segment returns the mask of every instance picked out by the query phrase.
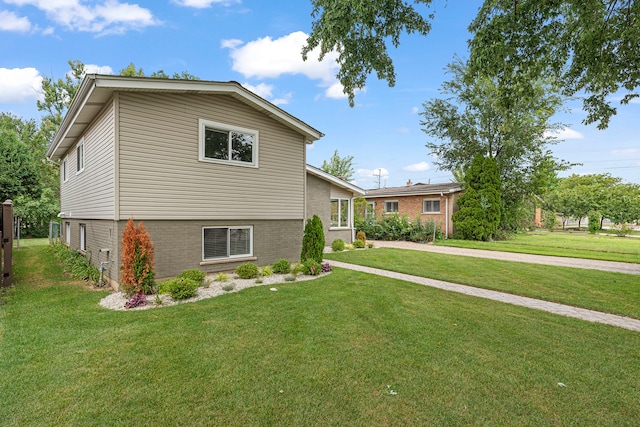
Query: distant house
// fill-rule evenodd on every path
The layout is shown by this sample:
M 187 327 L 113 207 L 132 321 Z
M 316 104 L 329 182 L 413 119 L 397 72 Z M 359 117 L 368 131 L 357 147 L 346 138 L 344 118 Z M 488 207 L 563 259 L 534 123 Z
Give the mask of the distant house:
M 341 239 L 348 243 L 353 242 L 355 233 L 354 222 L 354 198 L 363 196 L 366 192 L 361 188 L 312 166 L 307 165 L 307 218 L 317 214 L 322 221 L 324 226 L 325 241 L 328 246 L 336 239 Z
M 454 227 L 451 218 L 453 212 L 457 210 L 456 200 L 463 191 L 461 183 L 425 184 L 421 183 L 413 184 L 409 181 L 406 186 L 367 190 L 365 196 L 367 203 L 367 216 L 374 217 L 380 217 L 393 214 L 406 215 L 411 221 L 419 216 L 422 221 L 429 220 L 435 220 L 444 234 L 450 237 L 454 232 Z
M 352 229 L 352 198 L 360 189 L 306 165 L 306 146 L 322 137 L 322 133 L 234 82 L 187 81 L 100 75 L 86 75 L 47 153 L 48 158 L 60 161 L 63 238 L 66 244 L 83 252 L 117 285 L 120 268 L 120 241 L 127 219 L 143 220 L 155 246 L 157 278 L 175 276 L 185 269 L 198 268 L 206 272 L 228 271 L 245 262 L 267 265 L 281 258 L 299 260 L 305 219 L 317 213 L 326 221 L 328 236 L 348 236 Z M 339 210 L 337 216 L 331 214 L 335 204 Z

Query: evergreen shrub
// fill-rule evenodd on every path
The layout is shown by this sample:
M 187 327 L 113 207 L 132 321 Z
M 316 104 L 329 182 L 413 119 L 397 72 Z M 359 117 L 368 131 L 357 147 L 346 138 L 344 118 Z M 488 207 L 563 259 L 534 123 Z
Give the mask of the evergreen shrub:
M 325 239 L 322 221 L 320 219 L 316 214 L 312 218 L 307 220 L 304 231 L 300 260 L 303 262 L 309 259 L 313 260 L 319 263 L 321 263 L 323 259 L 323 253 L 325 245 Z

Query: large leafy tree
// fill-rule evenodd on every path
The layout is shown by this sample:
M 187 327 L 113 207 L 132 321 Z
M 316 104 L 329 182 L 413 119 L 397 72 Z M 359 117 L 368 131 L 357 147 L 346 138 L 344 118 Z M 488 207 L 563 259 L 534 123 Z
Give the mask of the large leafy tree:
M 472 67 L 484 75 L 500 78 L 502 85 L 512 89 L 501 94 L 507 103 L 514 99 L 533 95 L 535 84 L 542 78 L 551 78 L 568 95 L 586 93 L 585 108 L 588 113 L 586 122 L 598 122 L 601 128 L 607 127 L 610 117 L 617 111 L 610 104 L 608 96 L 619 91 L 624 91 L 623 104 L 637 96 L 640 85 L 640 2 L 633 0 L 485 0 L 477 16 L 469 26 L 474 36 L 470 42 Z M 403 32 L 425 35 L 429 33 L 433 16 L 427 8 L 433 0 L 416 0 L 412 3 L 401 0 L 373 0 L 364 2 L 359 0 L 312 0 L 314 20 L 311 33 L 302 52 L 304 59 L 316 47 L 320 47 L 320 59 L 332 51 L 337 52 L 340 69 L 337 75 L 352 106 L 356 90 L 363 88 L 369 75 L 374 72 L 391 86 L 395 84 L 395 71 L 388 50 L 390 46 L 398 47 Z
M 625 183 L 614 186 L 610 193 L 607 202 L 602 208 L 603 215 L 615 224 L 635 223 L 640 220 L 640 185 L 631 183 Z
M 353 162 L 354 156 L 349 156 L 341 157 L 338 152 L 338 150 L 335 150 L 329 161 L 324 160 L 321 168 L 322 170 L 335 176 L 343 179 L 349 181 L 353 178 L 354 173 Z
M 467 171 L 475 156 L 482 155 L 494 159 L 498 167 L 501 184 L 500 194 L 502 206 L 501 227 L 507 230 L 518 229 L 526 213 L 524 203 L 530 196 L 543 193 L 544 188 L 555 176 L 555 172 L 566 167 L 564 163 L 553 158 L 546 147 L 557 141 L 546 135 L 548 130 L 560 126 L 549 121 L 562 102 L 543 82 L 535 85 L 535 96 L 514 99 L 508 106 L 503 103 L 502 94 L 510 89 L 501 86 L 497 79 L 477 74 L 471 75 L 465 63 L 459 60 L 448 66 L 452 79 L 444 84 L 441 91 L 446 97 L 433 99 L 424 104 L 422 125 L 425 133 L 435 139 L 425 145 L 437 158 L 436 163 L 441 169 L 452 171 L 460 170 Z
M 14 199 L 20 195 L 26 195 L 35 197 L 39 197 L 41 190 L 39 168 L 33 152 L 28 145 L 23 142 L 18 134 L 13 130 L 0 127 L 0 199 L 3 203 L 6 199 Z

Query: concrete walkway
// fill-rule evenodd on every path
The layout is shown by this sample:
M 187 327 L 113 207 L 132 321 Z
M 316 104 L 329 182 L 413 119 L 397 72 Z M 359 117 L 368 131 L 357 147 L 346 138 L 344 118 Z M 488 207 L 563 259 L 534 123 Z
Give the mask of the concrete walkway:
M 330 260 L 332 266 L 343 268 L 400 280 L 416 283 L 422 285 L 459 293 L 511 304 L 527 307 L 556 314 L 580 319 L 592 322 L 606 324 L 640 332 L 640 320 L 561 304 L 490 290 L 463 285 L 390 271 Z
M 401 241 L 374 241 L 374 246 L 378 248 L 387 247 L 424 251 L 447 254 L 492 259 L 559 266 L 587 269 L 591 269 L 629 274 L 640 275 L 640 264 L 572 258 L 506 252 L 439 246 Z

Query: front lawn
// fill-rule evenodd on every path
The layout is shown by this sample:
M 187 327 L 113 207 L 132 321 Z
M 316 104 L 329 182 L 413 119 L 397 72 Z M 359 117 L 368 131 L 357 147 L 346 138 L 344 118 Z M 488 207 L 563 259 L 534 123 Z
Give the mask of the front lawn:
M 436 241 L 437 245 L 511 252 L 556 256 L 581 258 L 636 263 L 640 263 L 640 238 L 632 237 L 626 237 L 608 236 L 597 234 L 562 232 L 549 232 L 539 231 L 515 235 L 512 239 L 499 241 L 483 242 L 452 239 Z
M 65 281 L 51 254 L 36 246 L 16 251 L 15 292 L 0 309 L 0 419 L 3 425 L 228 425 L 340 425 L 361 426 L 384 425 L 635 425 L 640 417 L 640 391 L 636 385 L 640 372 L 640 334 L 629 331 L 337 268 L 331 275 L 313 281 L 283 284 L 274 292 L 263 286 L 190 304 L 136 312 L 108 311 L 97 304 L 107 293 L 87 290 L 82 284 Z
M 379 248 L 370 250 L 345 252 L 326 254 L 326 258 L 424 277 L 489 289 L 611 313 L 637 318 L 640 318 L 640 277 L 636 275 L 516 262 L 441 254 L 437 253 L 389 248 Z

